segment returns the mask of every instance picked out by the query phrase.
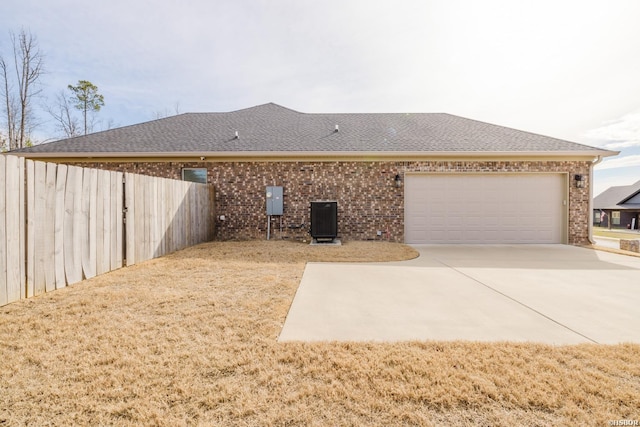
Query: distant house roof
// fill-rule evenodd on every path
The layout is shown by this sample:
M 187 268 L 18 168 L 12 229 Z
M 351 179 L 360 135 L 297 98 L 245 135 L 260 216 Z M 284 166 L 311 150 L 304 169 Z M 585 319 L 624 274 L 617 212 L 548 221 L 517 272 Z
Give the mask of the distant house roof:
M 205 156 L 258 155 L 271 156 L 288 154 L 350 154 L 377 153 L 382 155 L 415 153 L 445 155 L 454 153 L 471 154 L 535 155 L 546 154 L 586 156 L 610 156 L 618 153 L 571 142 L 442 113 L 370 113 L 318 114 L 302 113 L 271 103 L 236 111 L 217 113 L 189 113 L 35 146 L 14 152 L 29 157 L 58 157 L 157 156 L 200 155 Z
M 640 209 L 640 181 L 638 181 L 632 185 L 611 187 L 606 190 L 594 198 L 593 205 L 594 209 Z

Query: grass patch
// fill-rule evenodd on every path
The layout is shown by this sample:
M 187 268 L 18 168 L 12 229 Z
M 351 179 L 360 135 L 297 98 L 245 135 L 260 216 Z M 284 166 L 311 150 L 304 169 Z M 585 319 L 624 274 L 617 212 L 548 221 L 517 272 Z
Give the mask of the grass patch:
M 612 231 L 605 229 L 599 229 L 595 227 L 593 229 L 593 236 L 616 238 L 617 239 L 622 239 L 635 240 L 640 239 L 640 233 L 632 231 L 628 232 L 622 232 Z
M 0 425 L 114 425 L 119 426 L 258 425 L 315 426 L 336 425 L 606 425 L 610 419 L 640 419 L 640 345 L 603 345 L 553 346 L 521 343 L 413 342 L 388 344 L 360 343 L 276 343 L 277 338 L 307 261 L 369 261 L 398 260 L 416 257 L 415 250 L 400 244 L 349 242 L 341 247 L 319 247 L 290 242 L 211 242 L 97 277 L 65 289 L 0 308 Z

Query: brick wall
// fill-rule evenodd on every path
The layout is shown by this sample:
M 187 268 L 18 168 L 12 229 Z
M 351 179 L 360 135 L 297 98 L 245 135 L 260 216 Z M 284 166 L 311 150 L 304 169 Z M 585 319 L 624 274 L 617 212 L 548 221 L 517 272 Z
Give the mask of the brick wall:
M 640 240 L 634 240 L 620 239 L 620 249 L 623 250 L 635 252 L 640 252 Z
M 394 176 L 399 173 L 404 178 L 404 172 L 461 172 L 503 173 L 508 172 L 556 172 L 569 173 L 569 218 L 568 231 L 570 244 L 588 244 L 589 198 L 589 182 L 582 188 L 576 188 L 572 179 L 574 174 L 589 176 L 589 162 L 503 161 L 348 162 L 223 162 L 219 163 L 201 162 L 157 162 L 135 163 L 101 162 L 91 163 L 87 166 L 180 179 L 182 168 L 208 167 L 208 181 L 216 187 L 216 216 L 225 215 L 225 221 L 217 220 L 216 239 L 236 239 L 265 238 L 267 227 L 265 186 L 284 186 L 284 216 L 275 218 L 271 224 L 272 236 L 293 239 L 308 239 L 309 219 L 309 202 L 316 200 L 337 200 L 340 237 L 355 240 L 386 240 L 402 242 L 404 238 L 404 187 L 395 187 Z M 376 236 L 379 229 L 383 235 Z

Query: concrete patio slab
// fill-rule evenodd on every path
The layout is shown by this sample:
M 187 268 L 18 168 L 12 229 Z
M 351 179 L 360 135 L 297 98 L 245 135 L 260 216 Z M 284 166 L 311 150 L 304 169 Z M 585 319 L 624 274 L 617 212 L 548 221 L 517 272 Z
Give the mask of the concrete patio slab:
M 582 248 L 562 245 L 415 245 L 421 256 L 405 262 L 348 264 L 334 263 L 308 263 L 278 341 L 393 341 L 418 340 L 527 341 L 554 344 L 640 342 L 640 259 Z

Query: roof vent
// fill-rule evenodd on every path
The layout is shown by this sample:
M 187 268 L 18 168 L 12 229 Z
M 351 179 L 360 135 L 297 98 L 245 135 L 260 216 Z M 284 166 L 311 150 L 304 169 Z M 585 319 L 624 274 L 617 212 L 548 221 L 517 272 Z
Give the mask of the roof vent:
M 339 132 L 339 126 L 337 123 L 335 126 L 335 132 Z
M 237 130 L 235 131 L 235 135 L 234 139 L 239 139 L 239 134 Z

